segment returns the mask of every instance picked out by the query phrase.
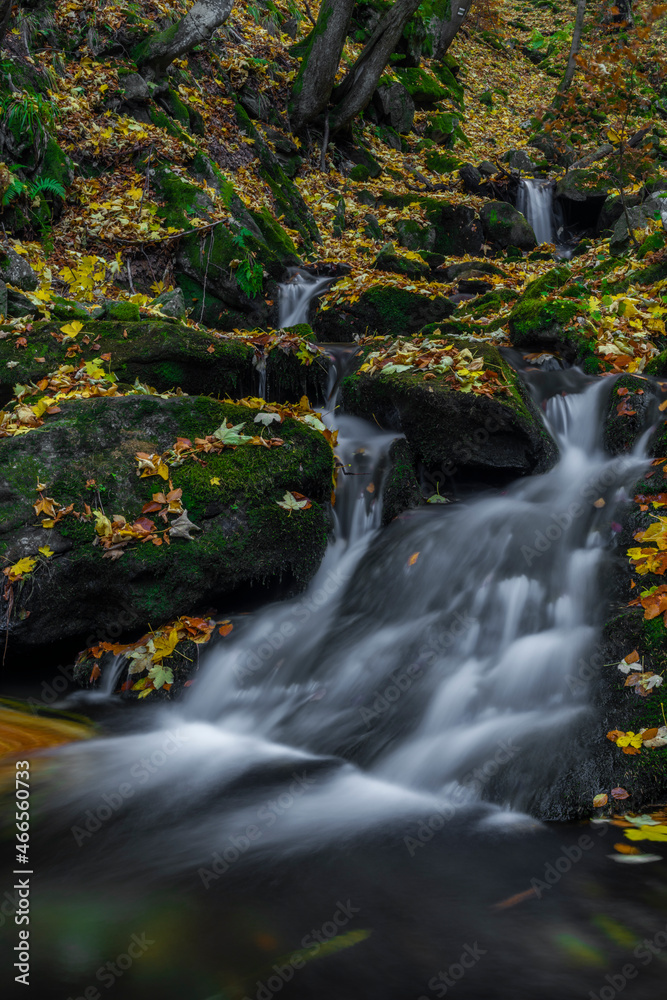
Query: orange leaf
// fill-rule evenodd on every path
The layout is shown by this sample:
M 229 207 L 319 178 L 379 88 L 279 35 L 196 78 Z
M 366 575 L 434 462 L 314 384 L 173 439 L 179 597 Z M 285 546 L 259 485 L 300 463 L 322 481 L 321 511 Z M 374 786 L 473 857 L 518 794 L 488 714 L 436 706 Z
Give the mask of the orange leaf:
M 414 552 L 410 557 L 408 561 L 408 566 L 413 566 L 416 562 L 418 558 L 420 553 L 418 552 Z
M 99 679 L 101 675 L 101 671 L 99 665 L 95 664 L 91 672 L 89 679 L 89 684 Z

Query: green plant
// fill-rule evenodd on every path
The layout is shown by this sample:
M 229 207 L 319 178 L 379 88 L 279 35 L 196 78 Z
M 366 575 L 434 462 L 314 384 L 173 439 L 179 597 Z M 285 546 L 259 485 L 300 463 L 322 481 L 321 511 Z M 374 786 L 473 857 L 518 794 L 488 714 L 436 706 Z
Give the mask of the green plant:
M 41 94 L 30 94 L 24 93 L 20 98 L 11 95 L 0 98 L 0 112 L 10 130 L 17 127 L 21 132 L 28 131 L 32 132 L 38 127 L 52 127 L 59 113 L 57 108 L 53 102 Z
M 13 165 L 10 169 L 10 182 L 2 197 L 1 203 L 4 208 L 12 202 L 24 196 L 32 200 L 43 194 L 56 195 L 63 199 L 67 196 L 64 187 L 58 182 L 51 178 L 42 178 L 34 182 L 30 181 L 23 181 L 11 171 L 25 169 L 20 165 Z
M 237 264 L 236 275 L 238 285 L 242 292 L 251 298 L 255 298 L 263 290 L 263 268 L 255 259 L 255 254 L 246 246 L 245 239 L 252 236 L 251 231 L 244 227 L 232 238 L 233 244 L 245 253 L 245 257 Z

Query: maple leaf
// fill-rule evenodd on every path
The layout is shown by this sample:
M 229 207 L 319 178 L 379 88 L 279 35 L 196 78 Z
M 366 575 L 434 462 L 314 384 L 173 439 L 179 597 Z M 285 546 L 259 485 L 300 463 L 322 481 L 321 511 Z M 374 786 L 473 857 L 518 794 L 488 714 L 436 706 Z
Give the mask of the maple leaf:
M 221 426 L 214 431 L 212 436 L 224 445 L 233 446 L 245 444 L 252 439 L 251 436 L 239 434 L 240 430 L 245 426 L 245 422 L 232 426 L 224 422 Z
M 194 531 L 200 531 L 201 529 L 190 521 L 188 517 L 187 510 L 184 509 L 182 514 L 172 523 L 169 534 L 173 540 L 179 538 L 191 541 L 194 540 L 189 532 Z
M 282 501 L 276 501 L 279 506 L 287 510 L 291 513 L 294 510 L 304 510 L 310 508 L 312 505 L 310 500 L 300 493 L 287 491 L 285 494 Z
M 74 320 L 60 328 L 61 332 L 71 339 L 75 339 L 83 328 L 84 324 L 76 320 Z
M 55 554 L 53 550 L 52 551 L 48 545 L 44 545 L 38 549 L 39 553 L 43 555 L 47 558 L 51 558 Z
M 13 565 L 4 569 L 3 573 L 8 576 L 10 584 L 19 580 L 23 577 L 31 573 L 38 561 L 35 557 L 24 557 Z
M 173 652 L 179 640 L 178 632 L 174 627 L 167 633 L 158 633 L 152 638 L 153 649 L 152 657 L 154 664 L 170 656 Z
M 151 680 L 155 689 L 158 690 L 166 686 L 170 686 L 173 682 L 174 679 L 173 672 L 169 667 L 166 667 L 161 664 L 156 664 L 149 672 L 149 677 Z

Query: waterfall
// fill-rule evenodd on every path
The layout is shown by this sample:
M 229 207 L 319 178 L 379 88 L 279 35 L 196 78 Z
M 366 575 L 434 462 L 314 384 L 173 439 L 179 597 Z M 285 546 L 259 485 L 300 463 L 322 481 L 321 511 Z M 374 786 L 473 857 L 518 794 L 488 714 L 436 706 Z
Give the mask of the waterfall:
M 554 188 L 552 182 L 533 179 L 521 179 L 517 201 L 517 208 L 524 215 L 534 231 L 538 244 L 550 243 L 555 245 L 556 239 L 553 206 L 553 194 Z
M 264 827 L 256 850 L 273 852 L 317 845 L 426 808 L 475 809 L 508 823 L 538 806 L 541 794 L 576 760 L 576 735 L 591 718 L 584 684 L 572 682 L 591 653 L 598 630 L 599 584 L 615 506 L 646 467 L 642 455 L 607 456 L 601 446 L 602 409 L 610 383 L 599 379 L 578 395 L 555 395 L 545 404 L 545 421 L 560 447 L 561 459 L 549 473 L 518 482 L 503 494 L 416 512 L 378 532 L 382 467 L 392 436 L 354 418 L 342 419 L 335 537 L 307 593 L 257 612 L 210 652 L 185 701 L 165 710 L 161 729 L 63 748 L 55 754 L 65 766 L 57 787 L 57 811 L 65 824 L 123 781 L 129 767 L 178 733 L 179 747 L 116 819 L 109 864 L 175 871 L 204 859 L 255 820 L 263 797 L 280 794 L 298 771 L 312 783 L 280 822 Z M 141 821 L 142 849 L 133 862 L 123 847 Z
M 329 276 L 325 277 L 315 277 L 297 269 L 288 281 L 280 285 L 279 312 L 279 318 L 278 325 L 280 329 L 286 328 L 300 324 L 308 323 L 310 302 L 320 294 L 336 279 Z

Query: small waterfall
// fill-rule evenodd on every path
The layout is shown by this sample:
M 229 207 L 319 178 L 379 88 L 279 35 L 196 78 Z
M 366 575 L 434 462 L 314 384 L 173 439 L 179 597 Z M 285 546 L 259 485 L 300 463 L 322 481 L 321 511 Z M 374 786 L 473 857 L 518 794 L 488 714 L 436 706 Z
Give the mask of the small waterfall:
M 259 852 L 320 846 L 438 802 L 510 823 L 517 812 L 535 810 L 581 754 L 578 740 L 592 721 L 585 687 L 571 682 L 593 650 L 599 628 L 600 580 L 616 505 L 644 470 L 647 461 L 639 454 L 610 457 L 601 448 L 602 408 L 610 383 L 599 379 L 578 394 L 555 394 L 546 404 L 545 422 L 560 447 L 561 460 L 549 473 L 519 481 L 502 494 L 415 513 L 378 532 L 381 471 L 392 436 L 355 418 L 341 418 L 336 452 L 340 461 L 335 539 L 308 590 L 297 598 L 267 606 L 210 653 L 186 699 L 166 713 L 162 729 L 57 750 L 65 766 L 55 806 L 66 824 L 123 780 L 128 768 L 177 728 L 183 747 L 118 818 L 107 861 L 129 873 L 126 844 L 141 822 L 143 850 L 135 862 L 144 875 L 149 861 L 162 872 L 192 865 L 257 821 L 259 802 L 294 778 L 295 768 L 314 775 L 312 788 L 276 826 L 262 828 Z M 488 765 L 493 779 L 473 780 Z
M 533 179 L 521 179 L 517 201 L 517 208 L 524 215 L 534 231 L 538 244 L 555 244 L 556 238 L 553 204 L 554 187 L 552 182 Z
M 336 279 L 330 276 L 324 277 L 315 277 L 305 272 L 297 270 L 288 281 L 280 285 L 279 314 L 278 325 L 280 329 L 287 328 L 300 324 L 307 323 L 310 303 L 316 296 L 320 294 Z

